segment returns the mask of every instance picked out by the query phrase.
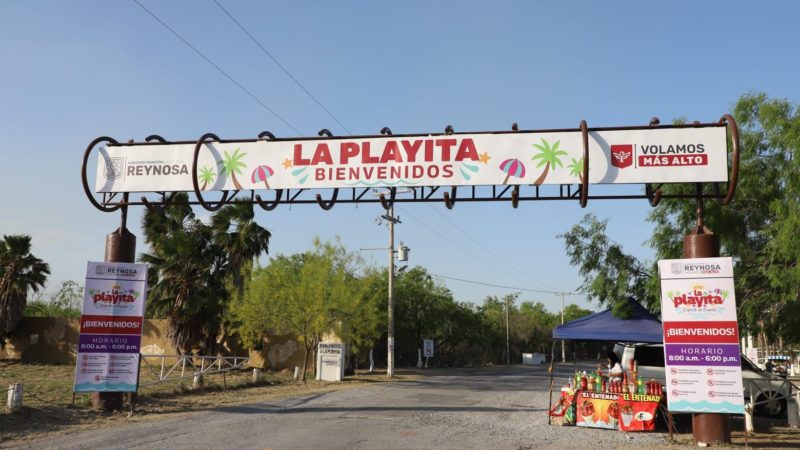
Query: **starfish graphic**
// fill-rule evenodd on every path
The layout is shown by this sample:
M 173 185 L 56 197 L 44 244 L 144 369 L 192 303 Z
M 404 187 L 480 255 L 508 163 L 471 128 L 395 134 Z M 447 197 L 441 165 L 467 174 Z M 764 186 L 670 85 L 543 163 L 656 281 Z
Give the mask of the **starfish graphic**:
M 293 166 L 293 162 L 290 159 L 286 158 L 282 164 L 285 169 L 287 169 Z
M 489 159 L 491 159 L 491 158 L 488 153 L 489 152 L 486 152 L 480 155 L 480 161 L 484 163 L 484 164 L 488 164 Z

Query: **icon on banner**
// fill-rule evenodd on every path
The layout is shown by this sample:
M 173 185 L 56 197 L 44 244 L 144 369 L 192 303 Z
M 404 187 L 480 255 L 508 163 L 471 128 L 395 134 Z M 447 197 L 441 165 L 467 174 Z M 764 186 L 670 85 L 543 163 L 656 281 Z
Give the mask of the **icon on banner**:
M 123 174 L 124 158 L 120 157 L 113 157 L 109 158 L 104 158 L 105 166 L 105 170 L 103 173 L 104 177 L 108 180 L 115 180 L 121 178 Z
M 710 379 L 707 381 L 707 385 L 711 387 L 713 387 L 715 385 L 715 381 Z
M 633 157 L 633 145 L 629 144 L 622 145 L 610 145 L 611 155 L 611 160 L 612 166 L 622 169 L 628 167 L 632 165 Z
M 708 373 L 706 374 L 710 376 L 714 374 L 714 369 L 712 368 L 708 368 L 706 372 Z

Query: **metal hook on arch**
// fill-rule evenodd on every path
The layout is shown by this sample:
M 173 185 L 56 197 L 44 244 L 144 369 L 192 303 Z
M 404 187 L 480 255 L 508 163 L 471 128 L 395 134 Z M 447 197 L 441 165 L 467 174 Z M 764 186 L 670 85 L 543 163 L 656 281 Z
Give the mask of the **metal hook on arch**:
M 444 202 L 447 209 L 452 209 L 457 199 L 457 186 L 452 186 L 450 193 L 444 191 Z
M 651 207 L 656 207 L 660 203 L 662 195 L 661 185 L 660 185 L 654 189 L 652 185 L 646 182 L 645 187 L 645 194 Z M 660 119 L 654 116 L 650 119 L 649 126 L 654 127 L 660 125 Z
M 382 206 L 385 210 L 389 210 L 393 205 L 395 200 L 397 188 L 394 187 L 389 188 L 390 193 L 389 200 L 386 200 L 384 193 L 379 193 L 379 199 Z

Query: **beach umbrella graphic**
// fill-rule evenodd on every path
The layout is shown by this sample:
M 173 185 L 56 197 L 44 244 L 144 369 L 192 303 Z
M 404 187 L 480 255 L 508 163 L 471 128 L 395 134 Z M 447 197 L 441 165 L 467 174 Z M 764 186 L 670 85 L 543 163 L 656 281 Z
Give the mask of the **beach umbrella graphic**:
M 499 166 L 500 170 L 507 174 L 506 178 L 504 180 L 503 184 L 507 184 L 510 177 L 512 176 L 522 178 L 524 178 L 525 174 L 525 167 L 523 163 L 515 158 L 504 160 Z
M 269 166 L 265 165 L 258 165 L 254 170 L 251 175 L 251 182 L 254 184 L 262 182 L 264 183 L 267 189 L 271 189 L 269 185 L 268 180 L 274 173 L 273 169 Z

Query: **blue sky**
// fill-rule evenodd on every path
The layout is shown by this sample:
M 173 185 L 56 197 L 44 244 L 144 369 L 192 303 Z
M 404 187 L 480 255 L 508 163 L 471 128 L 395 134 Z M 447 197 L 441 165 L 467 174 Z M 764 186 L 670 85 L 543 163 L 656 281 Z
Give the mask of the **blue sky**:
M 354 134 L 375 134 L 386 125 L 396 133 L 441 131 L 450 123 L 457 130 L 506 130 L 516 121 L 524 130 L 576 126 L 584 118 L 590 126 L 643 125 L 654 115 L 666 122 L 678 117 L 704 121 L 716 121 L 744 92 L 763 91 L 775 97 L 799 100 L 796 22 L 800 8 L 797 3 L 707 2 L 434 2 L 241 2 L 219 1 Z M 35 255 L 52 264 L 51 284 L 84 277 L 85 261 L 103 259 L 104 236 L 118 227 L 119 215 L 99 213 L 85 199 L 78 176 L 84 147 L 98 135 L 140 140 L 154 132 L 170 139 L 195 139 L 207 131 L 226 138 L 247 138 L 267 129 L 280 136 L 296 135 L 173 36 L 132 1 L 4 1 L 0 3 L 0 134 L 2 141 L 0 234 L 32 234 Z M 580 281 L 557 236 L 590 212 L 609 220 L 610 236 L 638 257 L 653 258 L 645 243 L 653 227 L 644 220 L 650 208 L 646 202 L 594 201 L 585 210 L 572 202 L 526 202 L 514 211 L 508 203 L 458 204 L 450 211 L 441 203 L 400 205 L 397 237 L 411 248 L 411 263 L 426 266 L 432 273 L 496 284 L 557 291 L 577 289 Z M 347 134 L 241 32 L 213 1 L 140 1 L 305 135 L 327 128 L 340 135 Z M 315 206 L 283 207 L 256 215 L 259 222 L 272 231 L 271 254 L 299 252 L 309 248 L 315 235 L 325 239 L 339 236 L 350 249 L 386 246 L 387 230 L 374 221 L 383 212 L 378 205 L 338 205 L 328 213 Z M 458 300 L 479 302 L 487 295 L 502 295 L 510 291 L 447 280 Z M 521 299 L 539 301 L 556 311 L 561 299 L 549 294 L 524 293 Z M 145 250 L 139 225 L 142 210 L 132 209 L 129 228 L 140 238 L 139 251 Z M 376 264 L 385 265 L 385 253 L 366 252 Z M 582 296 L 567 299 L 585 306 Z

